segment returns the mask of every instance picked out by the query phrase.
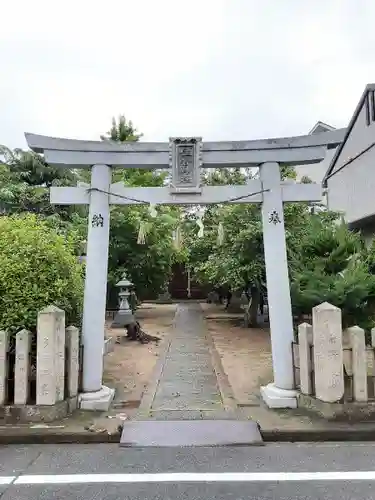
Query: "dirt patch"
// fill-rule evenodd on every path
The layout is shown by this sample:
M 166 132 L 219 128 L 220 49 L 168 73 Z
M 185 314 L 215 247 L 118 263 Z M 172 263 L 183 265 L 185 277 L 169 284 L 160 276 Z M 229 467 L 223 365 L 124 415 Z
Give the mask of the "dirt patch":
M 222 311 L 220 307 L 207 307 L 205 312 L 208 330 L 212 337 L 216 348 L 220 356 L 223 368 L 228 378 L 238 405 L 245 406 L 255 404 L 259 397 L 259 387 L 272 381 L 272 363 L 269 330 L 261 328 L 246 328 L 239 326 L 238 315 L 231 315 Z
M 163 305 L 159 304 L 144 304 L 137 310 L 136 317 L 145 332 L 163 339 L 158 345 L 153 342 L 148 344 L 141 344 L 137 342 L 131 342 L 121 339 L 123 343 L 115 344 L 114 351 L 105 356 L 104 365 L 104 382 L 116 389 L 115 402 L 126 402 L 128 406 L 137 406 L 148 383 L 157 359 L 165 341 L 172 329 L 176 306 L 172 304 Z M 110 328 L 111 322 L 109 319 L 106 328 L 106 336 L 125 337 L 125 331 Z

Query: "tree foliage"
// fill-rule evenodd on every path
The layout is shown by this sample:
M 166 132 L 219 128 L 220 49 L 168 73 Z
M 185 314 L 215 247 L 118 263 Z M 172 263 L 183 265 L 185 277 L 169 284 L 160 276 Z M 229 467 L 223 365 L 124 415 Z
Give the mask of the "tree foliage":
M 175 218 L 169 212 L 168 208 L 159 208 L 158 217 L 154 219 L 150 217 L 147 208 L 142 207 L 136 208 L 117 208 L 112 210 L 111 217 L 111 231 L 109 261 L 109 281 L 113 291 L 113 286 L 125 271 L 135 284 L 138 296 L 142 298 L 156 298 L 158 293 L 164 286 L 170 277 L 172 264 L 174 260 L 174 251 L 172 243 L 172 231 L 175 224 Z M 145 244 L 137 244 L 139 228 L 142 222 L 146 227 L 146 239 Z M 111 293 L 117 294 L 116 290 Z
M 352 326 L 357 324 L 365 328 L 370 328 L 373 324 L 375 289 L 375 278 L 373 266 L 373 250 L 365 247 L 359 234 L 352 232 L 343 224 L 338 224 L 336 220 L 327 221 L 327 217 L 322 213 L 308 217 L 306 226 L 298 232 L 288 246 L 292 301 L 295 315 L 310 314 L 312 308 L 321 303 L 327 301 L 342 309 L 344 327 Z
M 58 234 L 43 220 L 39 217 L 31 214 L 21 215 L 4 216 L 0 218 L 0 288 L 1 292 L 0 311 L 0 329 L 12 331 L 24 328 L 35 331 L 38 311 L 52 304 L 65 310 L 68 322 L 79 324 L 80 320 L 83 294 L 83 267 L 79 264 L 74 251 L 76 234 L 72 232 L 68 238 Z
M 325 301 L 329 302 L 342 309 L 344 326 L 357 324 L 368 329 L 373 324 L 375 288 L 375 244 L 370 250 L 366 249 L 359 234 L 349 231 L 345 224 L 340 224 L 339 214 L 324 210 L 313 213 L 307 203 L 290 203 L 284 205 L 284 215 L 292 302 L 294 314 L 298 318 L 305 314 L 310 314 L 313 307 Z M 187 259 L 195 274 L 201 281 L 216 286 L 228 286 L 233 290 L 243 290 L 251 285 L 256 290 L 266 283 L 263 241 L 263 233 L 260 209 L 255 203 L 211 206 L 206 212 L 204 217 L 205 233 L 203 238 L 196 238 L 196 231 L 192 226 Z M 234 184 L 242 183 L 251 173 L 224 171 L 212 173 L 206 180 L 207 183 L 217 184 L 228 183 L 234 175 Z M 218 225 L 223 224 L 225 234 L 223 244 L 218 244 Z M 295 177 L 293 169 L 286 167 L 281 171 L 283 177 Z
M 154 219 L 150 217 L 147 206 L 129 206 L 113 206 L 111 210 L 110 242 L 109 255 L 109 296 L 113 306 L 117 300 L 117 292 L 114 285 L 125 271 L 134 283 L 139 297 L 155 298 L 170 276 L 175 251 L 172 245 L 172 231 L 178 220 L 179 212 L 176 208 L 158 207 L 158 217 Z M 159 187 L 165 183 L 166 176 L 165 172 L 142 169 L 121 169 L 114 172 L 114 180 L 124 182 L 126 186 Z M 117 142 L 136 142 L 143 136 L 136 129 L 131 121 L 127 121 L 124 115 L 120 115 L 119 120 L 113 119 L 111 131 L 102 139 Z M 141 222 L 146 230 L 146 241 L 144 245 L 137 243 L 139 229 Z
M 111 210 L 111 223 L 109 253 L 109 293 L 113 306 L 117 306 L 117 291 L 113 286 L 125 270 L 135 284 L 140 297 L 155 297 L 168 279 L 175 254 L 172 244 L 172 231 L 179 217 L 179 211 L 175 208 L 162 207 L 158 209 L 161 216 L 156 219 L 151 219 L 146 206 L 134 206 L 112 205 Z M 52 206 L 49 201 L 49 187 L 54 186 L 74 186 L 79 181 L 90 182 L 90 171 L 54 168 L 47 164 L 42 156 L 31 151 L 13 150 L 2 146 L 0 152 L 4 162 L 0 166 L 0 212 L 10 214 L 35 213 L 44 218 L 47 225 L 59 234 L 67 237 L 73 232 L 77 236 L 74 241 L 74 250 L 78 255 L 84 251 L 84 243 L 87 238 L 87 207 L 77 206 Z M 141 169 L 118 169 L 113 171 L 112 182 L 122 182 L 129 186 L 162 186 L 165 182 L 166 172 Z M 136 129 L 131 121 L 127 121 L 124 115 L 120 115 L 118 119 L 113 119 L 111 129 L 101 139 L 116 142 L 128 142 L 137 141 L 143 136 Z M 142 221 L 148 229 L 145 245 L 139 245 L 137 241 L 139 226 Z
M 49 201 L 49 188 L 52 186 L 68 186 L 75 185 L 79 178 L 78 174 L 74 170 L 54 168 L 48 165 L 42 156 L 31 151 L 24 151 L 20 149 L 11 150 L 4 146 L 0 146 L 0 157 L 3 156 L 3 162 L 0 166 L 0 208 L 2 212 L 9 213 L 18 213 L 31 212 L 46 216 L 58 215 L 62 220 L 68 220 L 73 213 L 77 212 L 78 208 L 68 206 L 64 207 L 51 205 Z
M 117 119 L 112 117 L 112 125 L 110 129 L 106 134 L 101 136 L 101 140 L 105 141 L 118 142 L 124 142 L 128 141 L 132 142 L 137 141 L 144 135 L 139 133 L 133 124 L 131 120 L 127 121 L 125 115 L 121 114 Z
M 205 229 L 204 237 L 200 239 L 193 237 L 190 242 L 189 261 L 197 276 L 202 281 L 219 286 L 229 286 L 234 290 L 242 290 L 250 284 L 260 287 L 265 280 L 265 272 L 263 250 L 263 234 L 261 214 L 259 205 L 251 203 L 251 196 L 248 203 L 242 204 L 224 204 L 212 206 L 206 211 L 204 219 Z M 238 169 L 221 169 L 213 171 L 206 175 L 205 183 L 213 185 L 230 184 L 235 185 L 244 184 L 246 180 L 254 177 L 254 172 L 250 170 L 245 171 Z M 308 208 L 293 204 L 286 206 L 284 216 L 286 225 L 292 224 L 296 217 L 300 217 Z M 224 228 L 224 240 L 222 244 L 218 244 L 218 229 L 220 222 Z M 285 166 L 282 170 L 282 176 L 295 176 L 294 170 Z

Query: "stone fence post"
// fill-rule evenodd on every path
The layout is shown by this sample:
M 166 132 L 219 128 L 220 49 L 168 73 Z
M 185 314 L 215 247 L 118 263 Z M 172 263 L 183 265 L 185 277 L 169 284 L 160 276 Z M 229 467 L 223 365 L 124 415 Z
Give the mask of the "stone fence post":
M 368 399 L 367 376 L 367 355 L 365 339 L 365 333 L 363 329 L 357 326 L 352 327 L 347 329 L 351 347 L 353 380 L 353 397 L 355 401 L 362 402 L 366 402 Z
M 68 397 L 72 398 L 78 396 L 79 365 L 79 329 L 73 326 L 69 326 L 66 330 L 67 359 L 67 377 Z
M 38 313 L 37 328 L 37 384 L 36 405 L 53 405 L 64 399 L 65 379 L 65 312 L 54 306 L 49 306 Z
M 307 323 L 303 323 L 298 326 L 298 335 L 299 353 L 300 375 L 300 388 L 302 394 L 311 395 L 312 393 L 311 374 L 312 366 L 311 351 L 310 347 L 313 342 L 313 337 L 312 326 Z
M 298 345 L 300 376 L 300 393 L 314 397 L 326 403 L 337 403 L 343 401 L 345 390 L 345 382 L 344 373 L 352 379 L 352 393 L 354 401 L 364 403 L 368 401 L 368 367 L 369 363 L 375 367 L 373 352 L 366 349 L 365 332 L 362 328 L 355 326 L 342 330 L 341 310 L 327 302 L 313 308 L 313 326 L 305 323 L 298 326 Z M 372 332 L 372 345 L 375 346 L 375 328 Z M 314 372 L 315 394 L 312 385 L 312 372 Z M 311 358 L 311 344 L 314 354 Z
M 31 333 L 24 329 L 16 334 L 16 353 L 14 371 L 14 405 L 25 405 L 28 403 L 29 393 L 29 378 L 31 370 L 30 361 Z
M 4 405 L 7 399 L 7 384 L 8 362 L 8 356 L 7 356 L 9 348 L 10 337 L 8 333 L 4 331 L 0 331 L 0 405 Z
M 317 399 L 328 403 L 338 402 L 343 398 L 344 392 L 343 350 L 343 345 L 342 318 L 340 309 L 326 302 L 313 308 L 313 334 L 314 356 L 315 394 Z

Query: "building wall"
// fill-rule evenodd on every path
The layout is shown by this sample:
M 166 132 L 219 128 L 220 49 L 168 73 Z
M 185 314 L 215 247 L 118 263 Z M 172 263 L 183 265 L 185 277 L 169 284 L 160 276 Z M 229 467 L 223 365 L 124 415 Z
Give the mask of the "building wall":
M 366 109 L 366 105 L 364 105 L 361 110 L 354 125 L 339 157 L 333 171 L 337 170 L 351 159 L 359 154 L 375 142 L 375 122 L 370 117 L 370 125 L 367 125 Z M 350 167 L 349 165 L 345 170 Z
M 314 164 L 295 166 L 297 177 L 296 181 L 300 182 L 303 177 L 308 177 L 312 182 L 317 183 L 321 183 L 328 169 L 330 163 L 334 155 L 335 149 L 327 149 L 325 158 L 322 162 Z M 335 128 L 329 125 L 318 122 L 310 132 L 311 136 L 317 134 L 330 131 L 335 130 Z
M 366 227 L 361 229 L 361 234 L 364 240 L 366 245 L 369 246 L 371 245 L 375 237 L 375 223 L 370 226 L 366 226 Z
M 349 126 L 349 134 L 338 157 L 327 181 L 328 192 L 327 197 L 327 204 L 329 209 L 341 212 L 345 220 L 352 229 L 360 230 L 367 244 L 371 243 L 375 235 L 375 98 L 373 86 L 367 86 L 366 90 L 361 99 L 359 113 L 357 108 Z
M 322 163 L 308 165 L 300 165 L 296 167 L 297 181 L 300 182 L 303 177 L 308 177 L 312 182 L 319 183 L 321 182 L 323 178 L 326 171 L 323 168 Z
M 297 181 L 300 182 L 302 177 L 306 176 L 310 178 L 313 182 L 317 183 L 321 183 L 328 169 L 330 163 L 332 159 L 336 149 L 327 149 L 325 158 L 322 162 L 314 164 L 302 165 L 297 166 L 296 169 L 297 177 Z
M 375 214 L 375 147 L 363 154 L 327 180 L 328 192 L 327 198 L 329 209 L 342 212 L 346 221 L 351 223 Z M 353 142 L 348 150 L 355 151 Z M 356 146 L 356 153 L 360 152 L 359 146 Z M 357 142 L 363 145 L 363 140 Z M 374 128 L 372 132 L 375 136 Z M 341 164 L 343 163 L 339 158 Z

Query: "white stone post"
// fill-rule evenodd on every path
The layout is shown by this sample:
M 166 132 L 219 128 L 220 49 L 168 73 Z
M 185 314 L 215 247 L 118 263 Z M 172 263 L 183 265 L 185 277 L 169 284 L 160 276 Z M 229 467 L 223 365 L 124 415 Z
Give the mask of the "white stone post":
M 81 408 L 93 410 L 108 409 L 114 394 L 113 390 L 102 386 L 104 334 L 107 284 L 109 237 L 109 221 L 110 217 L 109 196 L 111 181 L 111 168 L 106 165 L 93 165 L 91 173 L 91 185 L 87 245 L 86 268 L 82 333 L 83 345 L 83 375 L 82 380 L 83 392 L 80 396 L 79 403 Z
M 312 326 L 307 323 L 299 324 L 298 331 L 299 361 L 300 365 L 300 390 L 302 394 L 311 395 L 312 393 L 311 375 L 312 367 L 311 351 L 310 347 L 312 344 Z
M 65 312 L 55 306 L 49 306 L 38 313 L 37 328 L 37 364 L 36 387 L 36 405 L 53 405 L 64 399 L 65 377 Z
M 67 359 L 67 376 L 68 396 L 73 397 L 77 396 L 78 392 L 79 366 L 79 329 L 73 326 L 69 326 L 66 330 Z
M 56 395 L 57 401 L 63 401 L 65 396 L 65 329 L 65 312 L 61 310 L 56 311 L 56 322 L 55 320 L 56 328 L 55 332 L 56 338 Z
M 296 393 L 294 385 L 292 351 L 292 343 L 294 339 L 290 291 L 283 211 L 283 204 L 279 163 L 272 162 L 260 165 L 260 178 L 262 182 L 262 189 L 268 191 L 263 193 L 262 214 L 264 250 L 266 269 L 269 315 L 274 379 L 274 383 L 261 388 L 262 397 L 268 406 L 272 408 L 295 408 L 297 404 Z
M 367 402 L 368 398 L 367 375 L 367 355 L 365 339 L 365 333 L 363 329 L 357 326 L 355 326 L 347 329 L 349 335 L 351 347 L 352 359 L 353 385 L 353 397 L 355 401 L 363 402 Z
M 9 342 L 10 338 L 8 332 L 4 331 L 0 331 L 0 405 L 4 405 L 6 401 L 7 397 L 7 382 L 8 362 L 7 355 L 9 346 Z
M 30 363 L 29 357 L 31 341 L 31 336 L 30 332 L 24 329 L 16 334 L 16 352 L 14 372 L 14 405 L 27 405 L 29 394 L 29 385 Z
M 372 371 L 373 389 L 374 395 L 375 393 L 375 352 L 374 354 L 375 346 L 375 328 L 372 328 L 371 331 L 371 342 L 372 350 L 370 360 L 371 358 L 372 366 Z
M 314 356 L 315 396 L 322 401 L 332 403 L 340 401 L 344 394 L 343 348 L 342 318 L 340 309 L 326 302 L 313 308 L 313 334 Z
M 189 267 L 187 270 L 187 281 L 188 279 L 187 288 L 187 297 L 190 298 L 191 298 L 191 271 Z

